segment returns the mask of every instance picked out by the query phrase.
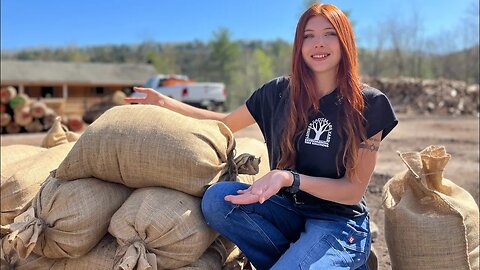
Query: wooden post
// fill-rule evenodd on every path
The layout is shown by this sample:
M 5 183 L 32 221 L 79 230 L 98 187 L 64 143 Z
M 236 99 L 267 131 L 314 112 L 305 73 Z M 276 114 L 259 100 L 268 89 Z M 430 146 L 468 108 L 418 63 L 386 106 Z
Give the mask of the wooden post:
M 68 88 L 67 84 L 63 84 L 62 89 L 62 97 L 65 99 L 69 98 L 68 97 Z

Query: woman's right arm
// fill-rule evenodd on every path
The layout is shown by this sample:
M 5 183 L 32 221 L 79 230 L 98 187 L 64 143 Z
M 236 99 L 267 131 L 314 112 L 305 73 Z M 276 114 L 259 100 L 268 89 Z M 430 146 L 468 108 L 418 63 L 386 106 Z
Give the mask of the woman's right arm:
M 199 119 L 206 119 L 217 120 L 222 122 L 229 127 L 232 132 L 235 132 L 256 122 L 244 104 L 231 113 L 220 113 L 194 107 L 164 95 L 150 88 L 146 88 L 134 87 L 134 91 L 145 94 L 145 97 L 128 97 L 124 100 L 129 103 L 136 103 L 157 105 L 171 110 L 181 114 L 187 116 Z

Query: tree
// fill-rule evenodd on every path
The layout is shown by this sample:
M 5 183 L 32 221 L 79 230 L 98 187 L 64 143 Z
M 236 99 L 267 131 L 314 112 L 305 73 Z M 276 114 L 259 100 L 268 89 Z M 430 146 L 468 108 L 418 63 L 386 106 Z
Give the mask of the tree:
M 253 79 L 254 83 L 258 86 L 263 84 L 269 80 L 272 79 L 273 75 L 272 68 L 272 63 L 271 58 L 267 55 L 263 49 L 258 48 L 254 50 L 253 55 L 253 70 L 254 74 L 253 75 Z
M 327 119 L 321 118 L 322 119 L 317 119 L 313 121 L 310 125 L 310 128 L 315 131 L 315 135 L 314 140 L 318 141 L 320 139 L 321 135 L 332 130 L 332 126 L 330 124 Z
M 177 64 L 176 53 L 175 47 L 169 44 L 165 44 L 159 52 L 154 51 L 153 49 L 147 52 L 147 63 L 152 64 L 159 73 L 168 74 L 174 74 L 179 72 L 179 68 Z
M 271 57 L 272 61 L 272 68 L 273 76 L 277 77 L 278 76 L 288 75 L 290 73 L 291 67 L 292 50 L 293 48 L 292 44 L 290 44 L 280 39 L 277 39 L 271 43 L 267 48 L 266 53 Z
M 232 81 L 232 74 L 238 67 L 238 59 L 240 55 L 240 49 L 238 45 L 230 40 L 230 34 L 228 29 L 223 28 L 214 33 L 213 41 L 212 39 L 209 43 L 210 51 L 208 66 L 210 73 L 211 73 L 210 78 L 216 81 L 222 81 L 229 85 Z

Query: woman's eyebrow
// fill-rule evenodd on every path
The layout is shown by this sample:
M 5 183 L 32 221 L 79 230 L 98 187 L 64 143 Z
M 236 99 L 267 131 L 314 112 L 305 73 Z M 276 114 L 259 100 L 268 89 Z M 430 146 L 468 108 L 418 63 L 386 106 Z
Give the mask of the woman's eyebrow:
M 336 30 L 332 27 L 327 27 L 322 30 Z M 305 29 L 304 32 L 312 32 L 315 30 L 311 29 Z

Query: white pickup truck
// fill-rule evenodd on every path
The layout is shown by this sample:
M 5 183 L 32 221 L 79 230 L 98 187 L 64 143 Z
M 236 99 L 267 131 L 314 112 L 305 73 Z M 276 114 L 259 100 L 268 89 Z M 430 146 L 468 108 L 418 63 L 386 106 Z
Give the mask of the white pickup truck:
M 159 74 L 149 78 L 143 87 L 151 88 L 165 95 L 193 106 L 204 108 L 211 110 L 223 111 L 225 109 L 226 93 L 226 89 L 224 83 L 200 82 L 200 83 L 192 81 L 185 75 L 167 75 Z M 139 97 L 145 95 L 143 94 L 134 92 L 131 96 L 134 97 Z

